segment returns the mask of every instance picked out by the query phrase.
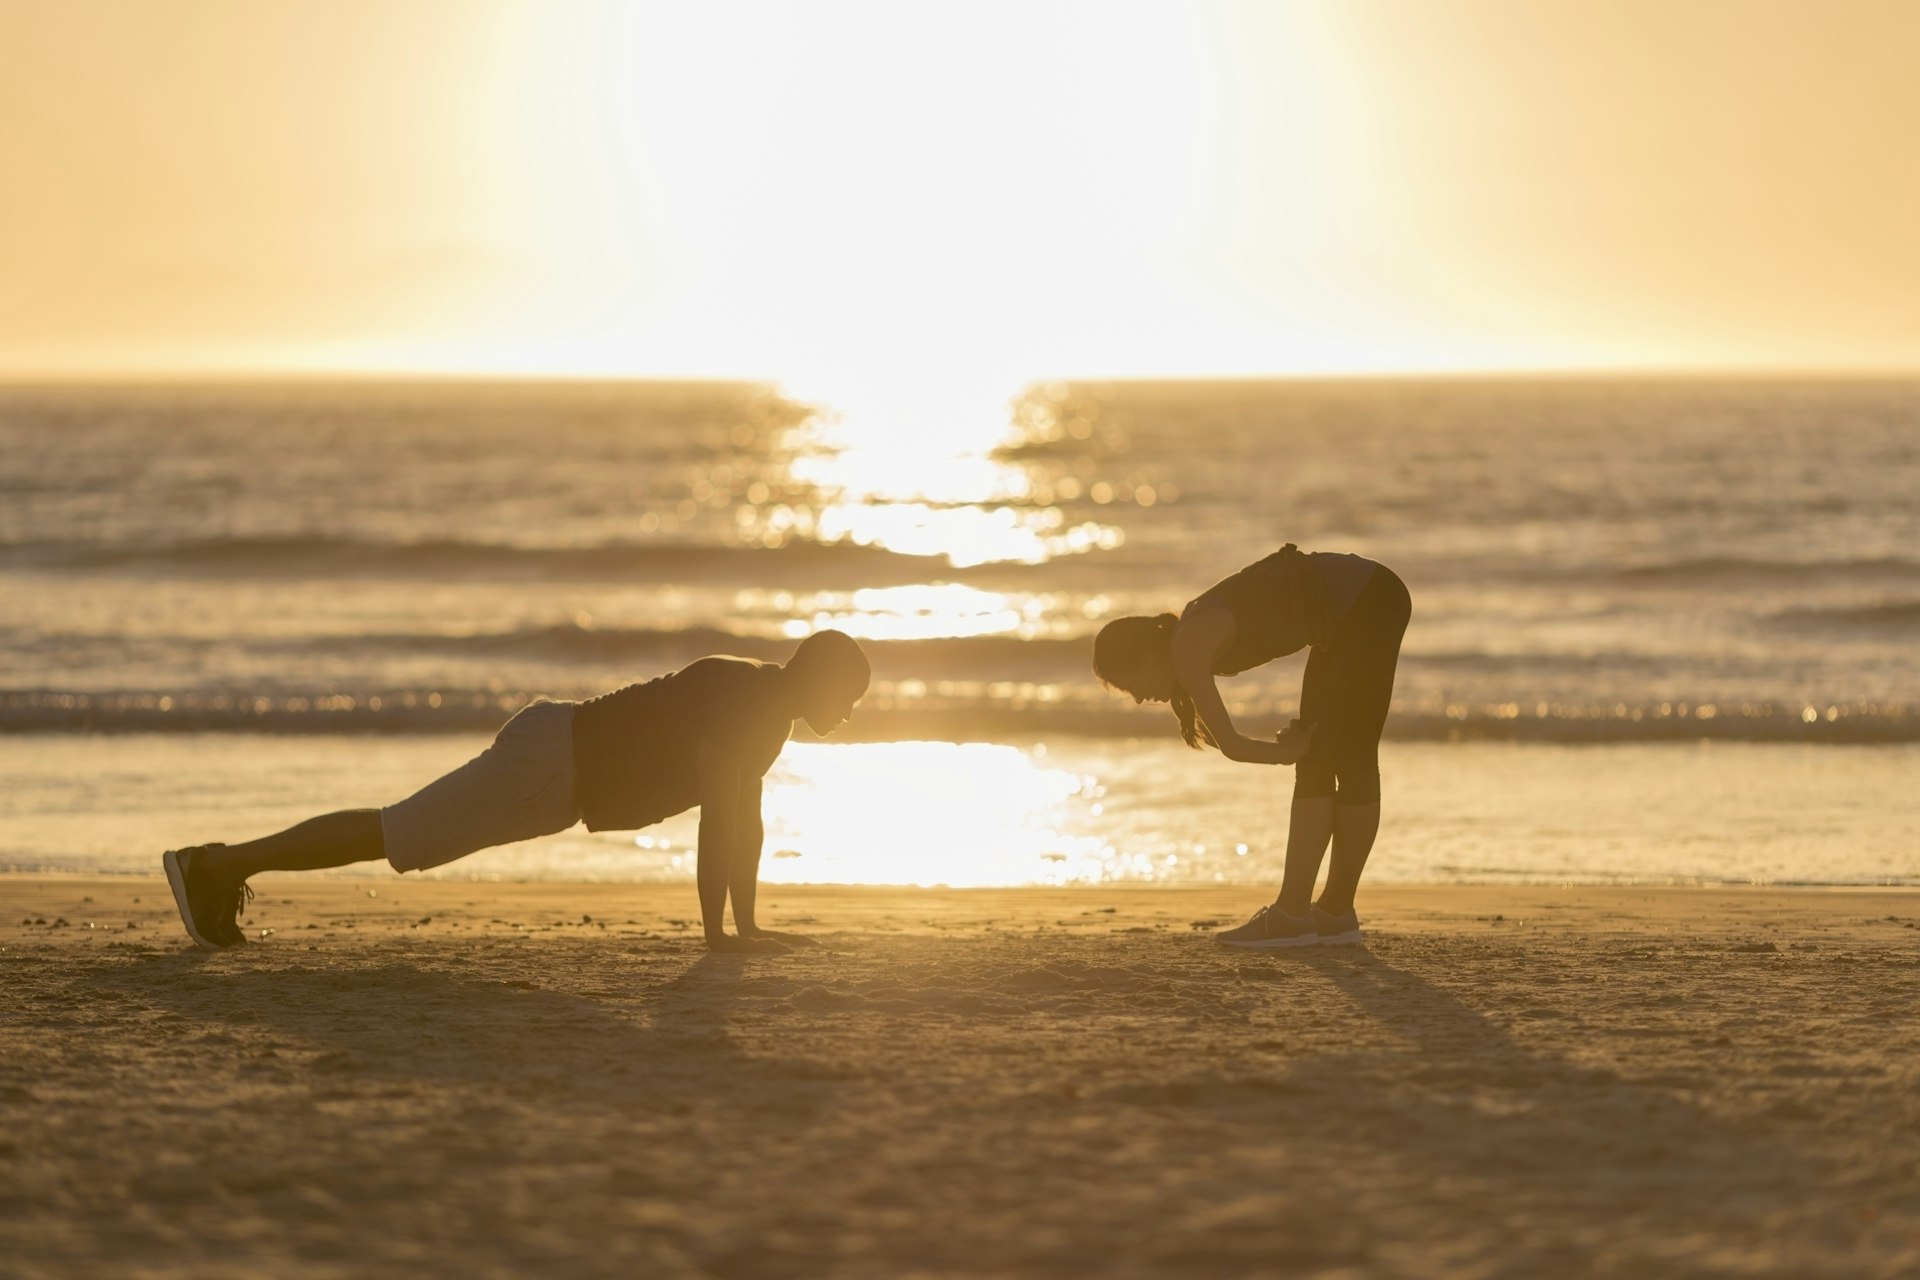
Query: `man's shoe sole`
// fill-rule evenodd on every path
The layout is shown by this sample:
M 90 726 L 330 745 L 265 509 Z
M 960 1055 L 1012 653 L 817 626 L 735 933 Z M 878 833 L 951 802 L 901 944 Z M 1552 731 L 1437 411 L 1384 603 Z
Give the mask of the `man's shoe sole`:
M 1365 941 L 1365 935 L 1359 928 L 1334 934 L 1320 934 L 1317 939 L 1321 945 L 1359 945 Z
M 208 950 L 224 949 L 221 945 L 208 940 L 197 929 L 194 922 L 185 880 L 185 869 L 181 864 L 180 851 L 170 850 L 163 853 L 163 866 L 184 926 L 190 938 L 198 947 Z

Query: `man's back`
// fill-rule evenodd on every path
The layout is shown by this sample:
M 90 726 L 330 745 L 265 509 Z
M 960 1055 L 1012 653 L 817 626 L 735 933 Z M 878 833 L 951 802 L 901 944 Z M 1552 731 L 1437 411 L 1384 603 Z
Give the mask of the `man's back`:
M 650 825 L 699 804 L 696 762 L 701 741 L 716 742 L 757 778 L 770 768 L 791 731 L 791 715 L 776 702 L 773 685 L 779 669 L 746 659 L 708 656 L 664 677 L 623 688 L 577 705 L 572 730 L 577 801 L 588 830 L 630 830 Z

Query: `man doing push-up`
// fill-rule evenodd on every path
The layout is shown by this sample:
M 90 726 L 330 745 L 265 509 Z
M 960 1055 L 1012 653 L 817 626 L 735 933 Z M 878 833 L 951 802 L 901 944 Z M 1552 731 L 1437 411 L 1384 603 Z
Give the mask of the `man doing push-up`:
M 215 950 L 245 941 L 236 919 L 252 892 L 247 879 L 260 872 L 314 870 L 382 858 L 400 872 L 437 867 L 478 850 L 563 831 L 582 819 L 590 831 L 639 829 L 699 806 L 697 883 L 707 946 L 724 951 L 780 950 L 791 938 L 758 927 L 754 904 L 763 839 L 760 787 L 798 718 L 823 736 L 845 721 L 870 684 L 870 664 L 857 643 L 843 632 L 824 630 L 806 638 L 783 666 L 721 656 L 701 658 L 676 672 L 583 702 L 538 700 L 513 716 L 483 753 L 394 806 L 331 812 L 246 844 L 204 844 L 166 852 L 162 862 L 188 934 L 197 945 Z M 723 916 L 730 897 L 736 934 L 725 933 Z

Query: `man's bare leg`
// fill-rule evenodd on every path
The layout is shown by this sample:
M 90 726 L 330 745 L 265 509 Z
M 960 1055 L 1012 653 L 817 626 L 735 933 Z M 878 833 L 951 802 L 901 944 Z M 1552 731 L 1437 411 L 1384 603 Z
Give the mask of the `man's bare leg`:
M 207 846 L 204 867 L 211 873 L 236 882 L 266 871 L 297 871 L 325 869 L 383 857 L 385 852 L 380 809 L 355 809 L 314 817 L 273 835 L 240 844 Z

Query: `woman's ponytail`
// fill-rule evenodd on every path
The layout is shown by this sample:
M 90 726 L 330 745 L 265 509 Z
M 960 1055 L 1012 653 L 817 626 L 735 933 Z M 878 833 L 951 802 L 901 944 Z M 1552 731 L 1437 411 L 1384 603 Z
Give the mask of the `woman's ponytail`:
M 1197 750 L 1217 745 L 1207 727 L 1198 717 L 1192 697 L 1176 680 L 1170 704 L 1179 722 L 1180 733 L 1187 745 Z

